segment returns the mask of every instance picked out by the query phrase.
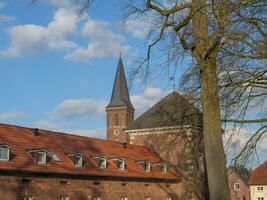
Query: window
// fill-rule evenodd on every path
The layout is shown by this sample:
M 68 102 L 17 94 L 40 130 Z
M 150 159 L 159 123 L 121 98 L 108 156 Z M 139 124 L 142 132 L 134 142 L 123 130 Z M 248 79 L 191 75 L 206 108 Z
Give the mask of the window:
M 10 149 L 8 147 L 2 146 L 0 148 L 0 161 L 9 161 L 10 153 Z
M 38 152 L 37 153 L 37 163 L 40 164 L 46 164 L 46 152 L 40 151 Z
M 121 197 L 121 200 L 128 200 L 128 197 Z
M 165 163 L 161 165 L 161 169 L 162 173 L 167 173 L 167 165 Z
M 98 197 L 94 196 L 92 200 L 101 200 L 101 197 Z
M 67 196 L 62 196 L 61 195 L 60 200 L 69 200 L 69 197 Z
M 264 197 L 258 197 L 257 200 L 264 200 Z
M 144 165 L 145 172 L 150 172 L 151 170 L 150 162 L 145 162 Z
M 145 197 L 144 200 L 151 200 L 151 197 Z
M 24 197 L 24 199 L 22 200 L 33 200 L 33 198 L 31 197 Z
M 74 165 L 77 167 L 82 167 L 83 165 L 83 159 L 82 155 L 75 155 L 74 158 Z
M 166 197 L 166 200 L 172 200 L 172 198 L 170 197 Z
M 99 157 L 99 166 L 101 169 L 105 169 L 107 166 L 107 159 L 105 157 L 101 157 L 100 159 Z
M 123 160 L 118 160 L 118 169 L 121 170 L 125 170 L 125 161 Z
M 116 114 L 114 116 L 114 125 L 117 126 L 119 125 L 119 116 L 120 115 Z
M 257 189 L 257 191 L 263 191 L 263 186 L 258 186 Z
M 234 183 L 233 187 L 235 191 L 240 190 L 240 187 L 239 183 Z

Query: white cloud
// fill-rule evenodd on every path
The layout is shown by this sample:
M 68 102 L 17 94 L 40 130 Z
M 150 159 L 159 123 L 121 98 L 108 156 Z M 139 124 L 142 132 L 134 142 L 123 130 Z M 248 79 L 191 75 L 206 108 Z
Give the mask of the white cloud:
M 52 113 L 52 118 L 72 119 L 76 118 L 85 117 L 104 117 L 105 115 L 105 107 L 108 105 L 108 101 L 99 99 L 67 99 L 62 102 L 56 106 Z M 158 88 L 146 88 L 142 93 L 138 95 L 134 95 L 130 97 L 134 107 L 135 107 L 136 112 L 136 116 L 138 116 L 144 112 L 152 106 L 168 93 L 167 91 L 163 91 L 162 89 Z
M 139 116 L 141 114 L 146 111 L 161 99 L 169 93 L 169 91 L 165 91 L 159 88 L 154 88 L 150 87 L 152 88 L 147 88 L 140 94 L 131 96 L 131 99 L 132 103 L 136 110 L 136 112 L 135 116 Z
M 83 117 L 101 117 L 105 115 L 105 107 L 107 104 L 107 102 L 102 100 L 86 99 L 70 99 L 68 100 L 64 100 L 61 104 L 57 105 L 53 112 L 53 116 L 57 118 L 74 119 L 72 118 Z
M 26 115 L 26 113 L 22 111 L 9 111 L 11 112 L 1 113 L 0 114 L 0 121 L 7 121 L 12 120 L 23 119 Z
M 113 33 L 113 32 L 109 30 L 110 24 L 106 22 L 98 20 L 93 20 L 88 17 L 88 19 L 84 26 L 82 30 L 82 35 L 91 41 L 88 43 L 87 47 L 81 47 L 65 56 L 65 58 L 69 60 L 76 61 L 87 60 L 91 58 L 101 58 L 111 56 L 118 56 L 119 52 L 125 53 L 125 52 L 129 50 L 129 46 L 127 46 L 123 45 L 123 41 L 124 39 L 121 35 Z
M 91 129 L 93 130 L 87 129 L 76 129 L 71 127 L 71 124 L 59 124 L 46 120 L 38 120 L 40 121 L 36 121 L 29 124 L 32 128 L 33 127 L 46 130 L 61 132 L 66 133 L 83 136 L 88 137 L 105 139 L 106 135 L 106 130 L 105 128 Z
M 139 39 L 145 39 L 149 32 L 151 28 L 151 24 L 149 23 L 148 19 L 140 18 L 141 17 L 137 18 L 129 19 L 123 25 L 123 30 L 124 28 L 126 32 L 131 34 L 133 36 Z
M 59 49 L 63 50 L 67 49 L 71 49 L 77 47 L 77 44 L 65 38 L 70 35 L 74 34 L 76 31 L 77 21 L 77 17 L 74 13 L 69 10 L 64 9 L 60 9 L 56 11 L 52 21 L 48 25 L 47 27 L 33 24 L 19 25 L 11 27 L 8 32 L 11 41 L 9 45 L 6 50 L 0 51 L 0 56 L 18 56 L 26 54 L 27 55 L 32 55 L 39 52 L 43 50 L 50 49 L 54 50 Z

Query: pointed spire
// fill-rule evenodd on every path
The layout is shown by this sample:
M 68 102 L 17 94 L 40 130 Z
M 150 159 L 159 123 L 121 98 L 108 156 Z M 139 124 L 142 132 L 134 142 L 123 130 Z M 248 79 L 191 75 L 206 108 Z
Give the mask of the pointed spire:
M 134 110 L 134 109 L 131 103 L 128 90 L 126 79 L 123 66 L 122 59 L 120 55 L 115 78 L 113 88 L 112 95 L 110 101 L 110 102 L 107 107 L 118 107 L 125 106 L 129 108 Z

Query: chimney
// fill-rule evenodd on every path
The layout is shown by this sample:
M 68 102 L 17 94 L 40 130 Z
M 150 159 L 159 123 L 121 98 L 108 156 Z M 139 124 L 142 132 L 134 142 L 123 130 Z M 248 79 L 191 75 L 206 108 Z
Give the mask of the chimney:
M 40 134 L 38 128 L 34 128 L 32 131 L 34 136 L 39 136 Z

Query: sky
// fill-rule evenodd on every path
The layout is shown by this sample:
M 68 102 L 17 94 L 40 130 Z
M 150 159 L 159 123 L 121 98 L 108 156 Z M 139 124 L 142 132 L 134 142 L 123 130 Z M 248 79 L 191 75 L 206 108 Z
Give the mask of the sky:
M 69 132 L 87 136 L 105 138 L 105 107 L 109 101 L 118 60 L 121 53 L 127 75 L 133 67 L 134 59 L 144 54 L 144 41 L 146 33 L 146 28 L 137 26 L 135 22 L 130 22 L 122 29 L 121 23 L 122 15 L 121 7 L 118 0 L 111 0 L 104 3 L 95 3 L 88 12 L 80 16 L 70 7 L 67 0 L 58 0 L 40 1 L 32 6 L 29 0 L 12 0 L 6 1 L 0 0 L 0 23 L 1 27 L 0 36 L 0 89 L 3 94 L 0 101 L 0 119 L 1 123 L 15 124 L 20 126 L 35 127 L 52 130 Z M 169 76 L 165 73 L 164 75 L 150 78 L 149 82 L 145 83 L 140 79 L 136 79 L 131 85 L 130 91 L 132 102 L 136 109 L 136 117 L 143 112 L 172 90 L 172 85 L 169 80 Z
M 129 73 L 134 67 L 135 59 L 141 57 L 145 54 L 145 42 L 148 26 L 144 21 L 129 20 L 122 29 L 121 23 L 123 10 L 119 0 L 96 1 L 86 14 L 79 16 L 74 12 L 73 7 L 68 4 L 68 0 L 40 0 L 32 6 L 31 0 L 0 0 L 0 89 L 1 93 L 0 104 L 0 122 L 22 126 L 40 128 L 50 130 L 66 132 L 90 137 L 105 138 L 106 134 L 105 113 L 105 107 L 108 103 L 112 90 L 116 67 L 121 52 L 125 70 L 129 79 Z M 140 77 L 132 82 L 130 89 L 131 100 L 136 110 L 136 116 L 140 115 L 172 90 L 174 82 L 178 90 L 179 80 L 185 68 L 184 63 L 178 63 L 178 70 L 172 71 L 165 71 L 157 70 L 145 84 Z M 243 130 L 245 136 L 236 138 L 241 143 L 248 138 L 247 130 Z M 170 77 L 175 72 L 175 82 L 170 81 Z M 261 147 L 262 152 L 266 150 L 266 144 Z M 267 159 L 266 154 L 261 154 L 263 159 Z M 153 59 L 158 58 L 155 53 Z

